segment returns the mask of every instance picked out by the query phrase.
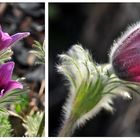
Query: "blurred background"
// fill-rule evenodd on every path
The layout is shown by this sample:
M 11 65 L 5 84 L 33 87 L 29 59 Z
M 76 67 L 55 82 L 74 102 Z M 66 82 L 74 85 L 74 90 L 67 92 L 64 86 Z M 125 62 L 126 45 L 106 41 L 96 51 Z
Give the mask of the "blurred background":
M 64 104 L 68 95 L 68 88 L 65 84 L 65 81 L 63 76 L 57 73 L 56 66 L 59 63 L 57 55 L 68 50 L 73 44 L 80 43 L 84 46 L 82 47 L 89 49 L 92 54 L 94 60 L 99 64 L 108 62 L 108 55 L 110 48 L 113 43 L 114 39 L 116 39 L 126 30 L 127 26 L 133 24 L 138 21 L 140 21 L 140 3 L 49 3 L 49 136 L 57 136 L 58 131 L 61 126 L 62 107 Z M 114 100 L 114 104 L 115 112 L 112 114 L 104 110 L 101 111 L 97 116 L 90 120 L 82 127 L 76 130 L 73 136 L 101 136 L 99 137 L 106 136 L 123 136 L 140 136 L 140 96 L 132 93 L 133 100 L 129 101 L 123 100 L 122 98 L 118 98 Z
M 14 107 L 14 111 L 20 115 L 21 116 L 25 118 L 29 115 L 30 117 L 30 112 L 37 112 L 44 111 L 45 99 L 45 93 L 44 95 L 45 89 L 45 66 L 43 65 L 35 65 L 36 60 L 37 62 L 37 57 L 34 55 L 29 53 L 30 50 L 35 50 L 35 47 L 33 47 L 34 41 L 35 40 L 39 41 L 42 45 L 43 44 L 45 35 L 45 3 L 0 3 L 0 24 L 2 27 L 3 31 L 8 33 L 11 35 L 19 32 L 23 32 L 25 31 L 30 32 L 30 36 L 20 41 L 13 46 L 12 49 L 14 53 L 11 59 L 15 62 L 15 66 L 14 73 L 17 78 L 21 77 L 25 77 L 26 78 L 25 82 L 26 84 L 29 88 L 30 92 L 26 94 L 23 94 L 23 97 L 21 97 L 21 101 L 19 104 L 15 104 Z M 23 136 L 25 135 L 25 131 L 23 127 L 21 125 L 21 121 L 20 124 L 13 116 L 10 118 L 10 122 L 12 125 L 12 129 L 14 129 L 14 131 L 12 131 L 14 137 L 15 136 Z M 34 119 L 34 123 L 36 123 Z M 21 127 L 19 128 L 20 125 Z M 32 135 L 27 135 L 30 136 Z

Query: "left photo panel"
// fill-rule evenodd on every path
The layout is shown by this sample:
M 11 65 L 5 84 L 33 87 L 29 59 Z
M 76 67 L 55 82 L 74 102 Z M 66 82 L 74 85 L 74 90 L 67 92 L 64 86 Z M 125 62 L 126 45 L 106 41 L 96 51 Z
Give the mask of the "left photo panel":
M 0 137 L 45 137 L 46 133 L 45 132 L 45 42 L 45 2 L 31 2 L 26 3 L 18 2 L 14 3 L 10 2 L 6 3 L 2 2 L 0 4 Z

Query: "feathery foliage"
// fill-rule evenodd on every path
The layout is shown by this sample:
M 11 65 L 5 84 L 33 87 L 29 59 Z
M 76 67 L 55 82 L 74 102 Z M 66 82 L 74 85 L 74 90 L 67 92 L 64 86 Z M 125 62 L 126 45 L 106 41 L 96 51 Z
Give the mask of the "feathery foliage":
M 38 62 L 37 60 L 36 64 L 45 64 L 45 44 L 44 42 L 42 46 L 38 41 L 34 41 L 33 47 L 34 45 L 35 49 L 36 50 L 31 50 L 30 53 L 34 55 L 38 58 Z
M 8 137 L 12 136 L 11 133 L 12 129 L 8 119 L 8 114 L 2 113 L 0 113 L 0 137 Z
M 11 49 L 7 49 L 7 50 L 0 51 L 0 64 L 4 63 L 6 61 L 11 59 L 11 54 L 12 56 L 13 52 Z
M 26 136 L 32 137 L 36 137 L 37 133 L 38 130 L 43 116 L 43 112 L 32 113 L 32 111 L 27 117 L 24 124 L 23 124 L 26 129 L 27 129 Z M 45 130 L 43 133 L 43 137 L 45 134 Z

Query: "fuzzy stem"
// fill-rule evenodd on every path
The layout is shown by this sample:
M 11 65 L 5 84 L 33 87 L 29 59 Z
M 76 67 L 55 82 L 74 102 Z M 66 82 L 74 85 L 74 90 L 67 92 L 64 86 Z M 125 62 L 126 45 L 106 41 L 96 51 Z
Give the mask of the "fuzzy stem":
M 73 133 L 75 128 L 75 124 L 77 120 L 75 117 L 70 116 L 67 120 L 66 119 L 58 135 L 58 137 L 70 137 Z

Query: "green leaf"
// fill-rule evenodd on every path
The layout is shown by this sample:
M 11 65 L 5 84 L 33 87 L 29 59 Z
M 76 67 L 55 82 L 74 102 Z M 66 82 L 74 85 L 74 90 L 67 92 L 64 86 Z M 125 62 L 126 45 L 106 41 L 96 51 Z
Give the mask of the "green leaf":
M 33 45 L 35 49 L 36 50 L 32 50 L 28 53 L 30 53 L 34 55 L 38 58 L 38 61 L 34 64 L 45 64 L 45 46 L 44 42 L 42 46 L 40 43 L 41 42 L 36 41 L 35 40 Z
M 4 113 L 0 113 L 0 137 L 11 137 L 12 136 L 11 133 L 12 129 L 10 123 L 8 119 L 8 114 Z
M 25 94 L 29 93 L 29 89 L 26 87 L 25 89 L 21 90 L 14 90 L 10 92 L 5 94 L 4 96 L 0 97 L 0 110 L 1 108 L 0 112 L 2 110 L 6 111 L 6 105 L 13 103 L 14 104 L 22 101 L 22 96 Z
M 40 124 L 43 116 L 43 112 L 32 113 L 32 111 L 27 117 L 24 124 L 23 124 L 26 129 L 27 129 L 26 136 L 31 137 L 36 137 Z M 43 137 L 45 134 L 45 130 L 43 133 Z
M 8 50 L 0 51 L 0 63 L 4 63 L 5 61 L 10 60 L 13 53 L 14 52 L 10 49 L 6 49 Z

